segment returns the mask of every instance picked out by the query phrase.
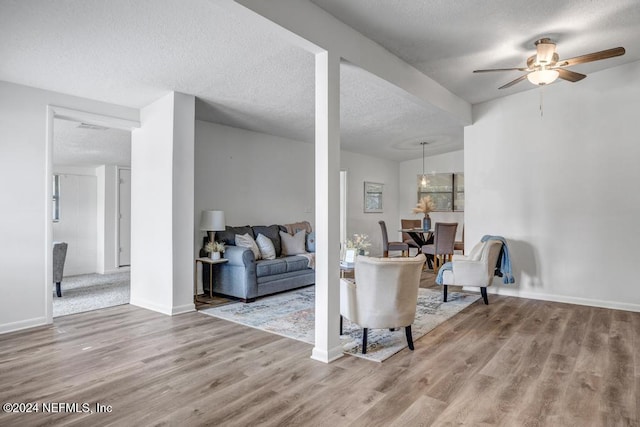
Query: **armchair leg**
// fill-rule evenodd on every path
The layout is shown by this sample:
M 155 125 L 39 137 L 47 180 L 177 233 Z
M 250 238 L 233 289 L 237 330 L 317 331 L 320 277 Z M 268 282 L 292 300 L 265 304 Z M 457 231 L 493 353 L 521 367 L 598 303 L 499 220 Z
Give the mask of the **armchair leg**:
M 56 291 L 57 297 L 62 297 L 61 286 L 61 282 L 56 282 Z
M 481 292 L 485 305 L 488 305 L 488 299 L 486 287 L 481 287 Z
M 411 327 L 411 325 L 410 325 L 406 327 L 405 326 L 405 330 L 407 342 L 409 348 L 412 352 L 414 350 L 414 346 L 412 338 Z
M 443 302 L 447 302 L 448 285 L 443 285 Z
M 362 350 L 362 354 L 366 354 L 367 344 L 367 342 L 368 328 L 363 328 Z

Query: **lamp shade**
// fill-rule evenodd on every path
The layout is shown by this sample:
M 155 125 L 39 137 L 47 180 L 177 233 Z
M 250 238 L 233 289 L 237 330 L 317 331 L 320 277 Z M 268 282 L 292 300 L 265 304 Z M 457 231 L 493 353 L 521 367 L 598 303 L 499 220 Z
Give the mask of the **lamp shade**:
M 202 212 L 201 217 L 200 228 L 201 230 L 212 231 L 225 231 L 225 218 L 224 211 L 214 210 L 206 210 Z
M 551 83 L 557 79 L 559 75 L 559 71 L 555 70 L 542 69 L 542 70 L 533 71 L 527 75 L 527 79 L 532 83 L 536 85 L 543 85 Z

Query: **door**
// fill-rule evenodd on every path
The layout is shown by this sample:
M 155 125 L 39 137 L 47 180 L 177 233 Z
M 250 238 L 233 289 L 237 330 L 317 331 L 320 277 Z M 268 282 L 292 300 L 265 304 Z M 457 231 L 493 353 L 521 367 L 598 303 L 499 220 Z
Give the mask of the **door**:
M 118 258 L 118 265 L 121 267 L 130 265 L 131 212 L 131 169 L 118 169 L 118 176 L 119 183 L 118 190 L 118 205 L 119 209 L 118 218 L 119 241 Z

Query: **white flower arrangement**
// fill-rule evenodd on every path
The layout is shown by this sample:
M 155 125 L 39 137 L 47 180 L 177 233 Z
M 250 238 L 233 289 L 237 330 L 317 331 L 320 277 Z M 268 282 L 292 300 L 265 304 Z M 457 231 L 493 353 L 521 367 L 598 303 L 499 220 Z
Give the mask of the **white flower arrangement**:
M 204 248 L 205 252 L 207 253 L 218 252 L 222 252 L 222 254 L 225 250 L 225 246 L 224 242 L 207 242 Z
M 371 244 L 368 240 L 368 235 L 364 234 L 354 234 L 352 239 L 347 240 L 346 245 L 347 249 L 355 249 L 359 251 L 363 251 L 367 248 L 371 246 Z

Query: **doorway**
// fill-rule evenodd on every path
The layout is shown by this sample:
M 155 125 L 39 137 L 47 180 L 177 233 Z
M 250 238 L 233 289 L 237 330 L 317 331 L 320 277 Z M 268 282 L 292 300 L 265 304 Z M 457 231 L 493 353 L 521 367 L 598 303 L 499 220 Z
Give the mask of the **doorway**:
M 49 156 L 47 179 L 53 179 L 52 196 L 48 204 L 56 218 L 49 222 L 48 239 L 51 248 L 54 241 L 66 241 L 68 249 L 64 265 L 60 299 L 53 290 L 53 284 L 47 282 L 48 319 L 52 321 L 53 317 L 129 303 L 130 287 L 129 268 L 130 264 L 131 198 L 131 132 L 139 123 L 56 107 L 49 107 L 49 131 L 47 140 Z M 50 272 L 52 259 L 48 258 L 47 268 Z

